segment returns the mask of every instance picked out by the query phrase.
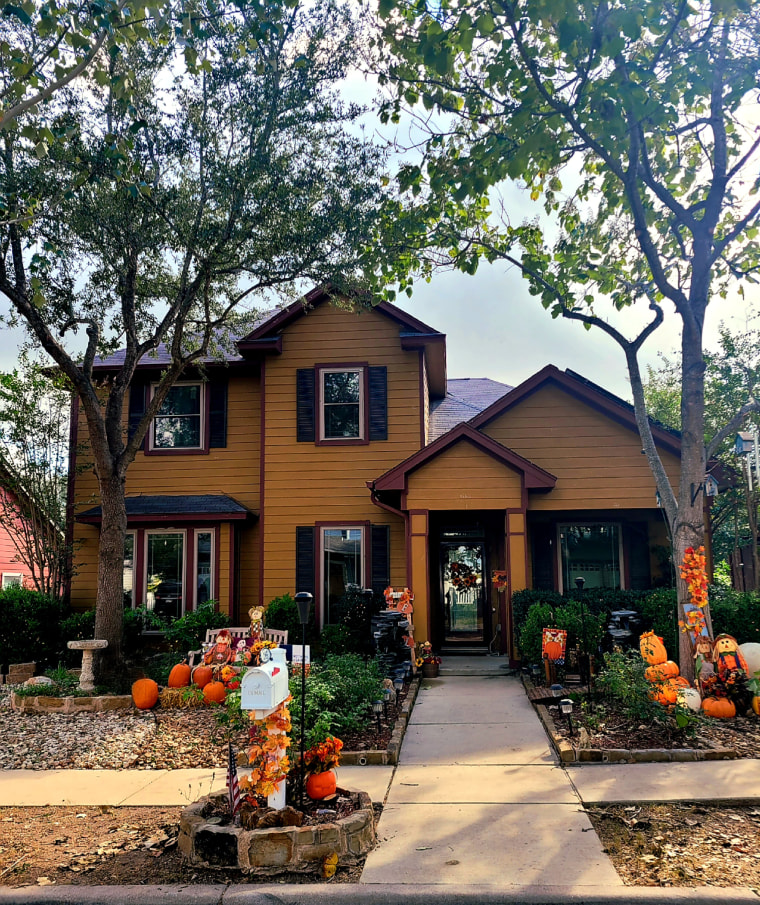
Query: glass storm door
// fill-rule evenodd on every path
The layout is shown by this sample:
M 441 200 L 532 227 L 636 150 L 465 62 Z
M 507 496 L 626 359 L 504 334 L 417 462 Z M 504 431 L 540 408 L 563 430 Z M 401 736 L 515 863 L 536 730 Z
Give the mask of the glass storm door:
M 441 543 L 440 555 L 442 598 L 444 617 L 444 642 L 483 642 L 483 615 L 485 607 L 484 570 L 484 543 L 468 541 L 460 543 Z

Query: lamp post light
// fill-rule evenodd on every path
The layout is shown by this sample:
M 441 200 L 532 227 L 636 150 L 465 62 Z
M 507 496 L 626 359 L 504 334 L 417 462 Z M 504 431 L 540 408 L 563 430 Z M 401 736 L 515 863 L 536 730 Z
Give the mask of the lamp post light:
M 567 697 L 560 700 L 559 705 L 560 710 L 563 715 L 567 716 L 569 732 L 570 737 L 574 736 L 573 726 L 571 716 L 573 708 L 573 701 Z
M 584 592 L 585 578 L 579 575 L 575 580 L 576 587 L 579 593 L 579 599 L 581 611 L 582 630 L 584 651 L 586 659 L 587 675 L 587 699 L 590 711 L 593 712 L 593 706 L 591 688 L 591 656 L 588 650 L 587 634 L 586 630 Z
M 377 734 L 379 735 L 381 731 L 381 727 L 380 716 L 382 712 L 383 708 L 383 701 L 378 699 L 372 702 L 372 709 L 374 714 L 376 718 L 377 728 Z
M 306 690 L 306 628 L 309 618 L 310 610 L 314 595 L 308 592 L 299 592 L 294 596 L 298 609 L 300 622 L 302 627 L 302 637 L 301 688 L 301 704 L 300 749 L 301 760 L 300 783 L 300 808 L 303 812 L 304 804 L 305 770 L 304 756 L 305 752 L 305 716 L 306 708 L 305 704 Z
M 396 697 L 396 705 L 398 706 L 400 694 L 403 688 L 403 679 L 400 677 L 396 677 L 394 680 L 394 686 Z

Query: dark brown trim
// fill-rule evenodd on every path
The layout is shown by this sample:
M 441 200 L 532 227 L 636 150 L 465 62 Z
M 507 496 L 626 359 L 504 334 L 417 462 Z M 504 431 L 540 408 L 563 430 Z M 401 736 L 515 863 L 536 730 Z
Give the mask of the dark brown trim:
M 214 533 L 214 571 L 213 598 L 216 603 L 216 611 L 218 611 L 220 603 L 219 599 L 220 589 L 220 556 L 221 526 L 216 526 L 212 529 Z
M 430 344 L 440 344 L 446 342 L 446 334 L 435 332 L 429 333 L 401 333 L 400 337 L 402 349 L 407 350 L 423 349 Z
M 72 392 L 70 413 L 67 488 L 65 518 L 66 572 L 63 590 L 64 603 L 70 606 L 73 567 L 74 519 L 76 466 L 78 439 L 78 424 L 80 401 L 77 393 Z
M 153 524 L 190 523 L 201 525 L 211 525 L 224 522 L 247 520 L 252 513 L 241 513 L 236 511 L 209 514 L 205 513 L 194 513 L 151 515 L 140 514 L 128 517 L 128 527 L 133 529 L 137 526 L 150 528 Z M 75 521 L 85 524 L 100 525 L 102 520 L 102 516 L 94 515 L 92 516 L 78 516 Z
M 555 476 L 489 437 L 473 429 L 468 422 L 458 425 L 434 442 L 406 459 L 373 482 L 373 488 L 377 491 L 395 490 L 406 491 L 408 475 L 442 452 L 461 440 L 468 440 L 484 452 L 506 465 L 523 474 L 524 487 L 533 490 L 551 490 L 555 485 L 557 480 Z
M 625 401 L 606 393 L 599 392 L 586 382 L 578 379 L 560 370 L 552 365 L 548 365 L 506 394 L 468 422 L 471 427 L 479 430 L 496 418 L 517 405 L 546 384 L 553 383 L 570 394 L 638 435 L 638 429 L 633 412 Z M 680 439 L 653 424 L 651 430 L 657 445 L 680 457 L 681 450 Z
M 241 352 L 272 352 L 281 355 L 283 346 L 282 340 L 282 336 L 266 337 L 252 340 L 248 339 L 239 340 L 235 343 Z
M 360 446 L 369 445 L 369 399 L 368 376 L 369 363 L 365 362 L 351 362 L 319 363 L 315 365 L 316 403 L 315 446 Z M 362 384 L 361 388 L 363 416 L 362 432 L 363 436 L 358 438 L 333 439 L 321 438 L 324 420 L 323 405 L 323 387 L 322 372 L 333 370 L 360 370 Z
M 420 412 L 420 449 L 424 448 L 427 440 L 425 428 L 426 397 L 425 388 L 425 365 L 424 350 L 420 349 L 418 352 L 419 368 L 419 390 Z
M 258 604 L 264 607 L 265 569 L 265 536 L 264 532 L 265 524 L 265 469 L 266 447 L 266 363 L 262 361 L 260 373 L 260 445 L 259 508 L 260 517 L 258 525 L 259 535 L 259 597 Z

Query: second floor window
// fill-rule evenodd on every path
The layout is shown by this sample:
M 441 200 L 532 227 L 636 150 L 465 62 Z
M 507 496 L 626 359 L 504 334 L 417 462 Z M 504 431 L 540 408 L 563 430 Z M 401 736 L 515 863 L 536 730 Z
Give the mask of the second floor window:
M 321 436 L 322 440 L 363 439 L 364 407 L 363 368 L 354 369 L 322 369 L 321 374 Z
M 154 419 L 152 433 L 152 449 L 200 449 L 203 445 L 203 385 L 199 383 L 180 383 L 172 387 Z

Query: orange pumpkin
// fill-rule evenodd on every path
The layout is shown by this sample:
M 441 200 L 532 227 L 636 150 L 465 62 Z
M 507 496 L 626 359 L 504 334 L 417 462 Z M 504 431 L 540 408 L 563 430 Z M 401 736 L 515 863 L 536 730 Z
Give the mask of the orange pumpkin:
M 203 665 L 198 665 L 192 672 L 192 680 L 195 685 L 202 689 L 213 679 L 213 671 L 211 667 Z
M 712 717 L 722 719 L 731 718 L 736 716 L 736 708 L 732 701 L 726 698 L 707 697 L 702 702 L 702 708 L 705 713 Z
M 755 695 L 752 699 L 752 710 L 756 715 L 760 716 L 760 695 Z
M 333 771 L 329 770 L 321 773 L 313 773 L 309 775 L 306 781 L 305 788 L 308 796 L 313 800 L 320 800 L 332 795 L 336 792 L 337 785 L 336 776 Z
M 655 635 L 654 632 L 648 632 L 640 635 L 640 651 L 644 660 L 651 665 L 656 665 L 661 664 L 667 661 L 667 653 L 661 637 Z
M 183 662 L 174 666 L 171 671 L 168 678 L 168 687 L 175 688 L 185 687 L 190 684 L 191 676 L 191 668 L 187 663 Z
M 645 671 L 645 678 L 651 682 L 660 682 L 669 678 L 673 678 L 679 675 L 679 667 L 674 661 L 667 661 L 666 662 L 647 667 Z
M 207 682 L 203 689 L 203 696 L 206 703 L 224 703 L 226 696 L 226 689 L 223 683 L 218 681 Z
M 649 693 L 649 698 L 665 706 L 669 706 L 676 703 L 680 689 L 689 685 L 688 681 L 682 677 L 678 676 L 653 684 L 652 689 Z
M 142 710 L 154 707 L 158 700 L 159 694 L 159 689 L 157 684 L 153 679 L 144 678 L 136 681 L 132 687 L 132 696 L 134 703 L 137 708 Z

